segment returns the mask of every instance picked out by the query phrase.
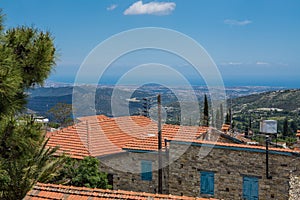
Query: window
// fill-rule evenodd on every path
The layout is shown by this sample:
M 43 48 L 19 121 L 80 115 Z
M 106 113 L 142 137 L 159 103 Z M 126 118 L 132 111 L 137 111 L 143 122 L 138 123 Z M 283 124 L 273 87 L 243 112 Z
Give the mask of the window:
M 205 194 L 214 195 L 214 173 L 212 172 L 206 172 L 202 171 L 204 172 L 200 172 L 200 192 L 201 194 Z
M 141 163 L 141 180 L 151 181 L 152 179 L 152 161 L 146 160 L 142 160 Z
M 113 188 L 113 174 L 108 174 L 107 176 L 108 184 L 112 186 Z
M 259 187 L 258 182 L 258 178 L 254 177 L 244 176 L 243 179 L 243 199 L 246 200 L 258 200 L 258 189 Z

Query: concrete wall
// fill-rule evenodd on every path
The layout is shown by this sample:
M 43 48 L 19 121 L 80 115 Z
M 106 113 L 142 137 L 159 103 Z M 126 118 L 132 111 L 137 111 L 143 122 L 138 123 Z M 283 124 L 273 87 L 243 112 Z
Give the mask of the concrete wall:
M 172 161 L 172 157 L 180 157 L 178 159 L 169 165 L 170 174 L 169 179 L 169 192 L 175 195 L 196 196 L 200 196 L 200 171 L 211 171 L 215 173 L 214 182 L 215 191 L 214 196 L 215 198 L 224 199 L 242 199 L 243 180 L 243 176 L 254 176 L 259 178 L 259 199 L 289 199 L 290 181 L 290 177 L 291 171 L 299 167 L 299 159 L 295 163 L 295 157 L 293 156 L 269 154 L 269 172 L 273 179 L 267 179 L 266 176 L 265 164 L 266 162 L 265 153 L 227 149 L 225 148 L 222 149 L 218 148 L 207 149 L 210 153 L 206 156 L 202 157 L 206 147 L 194 146 L 190 146 L 183 155 L 178 155 L 181 151 L 179 150 L 186 147 L 186 145 L 180 144 L 171 144 L 170 151 L 170 158 Z M 203 197 L 207 197 L 207 195 L 202 195 Z M 299 180 L 295 181 L 299 184 Z

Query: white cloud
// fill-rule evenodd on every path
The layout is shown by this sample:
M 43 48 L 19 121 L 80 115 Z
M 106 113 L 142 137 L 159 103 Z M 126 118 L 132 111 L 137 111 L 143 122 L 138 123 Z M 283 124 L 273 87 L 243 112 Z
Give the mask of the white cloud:
M 176 5 L 174 2 L 151 2 L 143 4 L 143 2 L 142 1 L 138 1 L 134 3 L 131 6 L 125 10 L 123 14 L 126 15 L 140 15 L 144 14 L 155 15 L 166 15 L 171 14 L 171 12 L 175 9 Z
M 268 62 L 264 62 L 258 61 L 257 60 L 256 65 L 269 65 L 269 63 Z
M 244 64 L 241 62 L 224 62 L 220 64 L 226 66 L 230 65 L 233 66 L 240 65 Z
M 117 4 L 113 4 L 108 7 L 107 8 L 108 11 L 111 11 L 115 9 L 115 7 L 116 9 L 118 5 Z
M 252 21 L 250 20 L 245 20 L 241 21 L 237 20 L 228 19 L 224 20 L 224 23 L 229 25 L 240 26 L 244 26 L 252 23 Z

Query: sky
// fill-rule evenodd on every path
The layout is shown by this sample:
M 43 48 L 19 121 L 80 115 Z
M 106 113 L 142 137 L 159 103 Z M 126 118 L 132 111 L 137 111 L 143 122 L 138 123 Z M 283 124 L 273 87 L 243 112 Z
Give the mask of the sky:
M 0 0 L 0 7 L 5 15 L 4 25 L 7 29 L 23 25 L 35 27 L 45 31 L 50 31 L 54 37 L 58 55 L 57 65 L 49 80 L 61 82 L 72 82 L 85 59 L 94 48 L 102 42 L 114 35 L 132 29 L 147 27 L 159 27 L 177 31 L 193 39 L 203 47 L 216 64 L 226 86 L 275 86 L 295 88 L 300 88 L 300 62 L 299 58 L 300 48 L 300 0 L 294 0 L 169 0 L 145 0 L 141 1 L 135 0 L 42 0 Z M 193 84 L 203 84 L 200 76 L 195 76 L 195 72 L 184 59 L 170 53 L 156 50 L 142 50 L 125 54 L 112 63 L 103 79 L 103 83 L 113 83 L 134 66 L 152 62 L 165 64 L 181 70 L 180 72 Z M 172 79 L 172 77 L 166 75 L 166 79 Z M 92 75 L 94 71 L 88 71 Z

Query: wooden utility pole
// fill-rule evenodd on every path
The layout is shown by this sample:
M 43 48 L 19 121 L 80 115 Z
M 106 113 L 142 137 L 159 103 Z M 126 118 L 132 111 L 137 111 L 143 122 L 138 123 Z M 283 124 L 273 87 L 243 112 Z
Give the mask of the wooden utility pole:
M 161 122 L 161 97 L 160 93 L 157 97 L 158 111 L 158 193 L 161 194 L 162 194 L 162 151 L 162 139 Z

